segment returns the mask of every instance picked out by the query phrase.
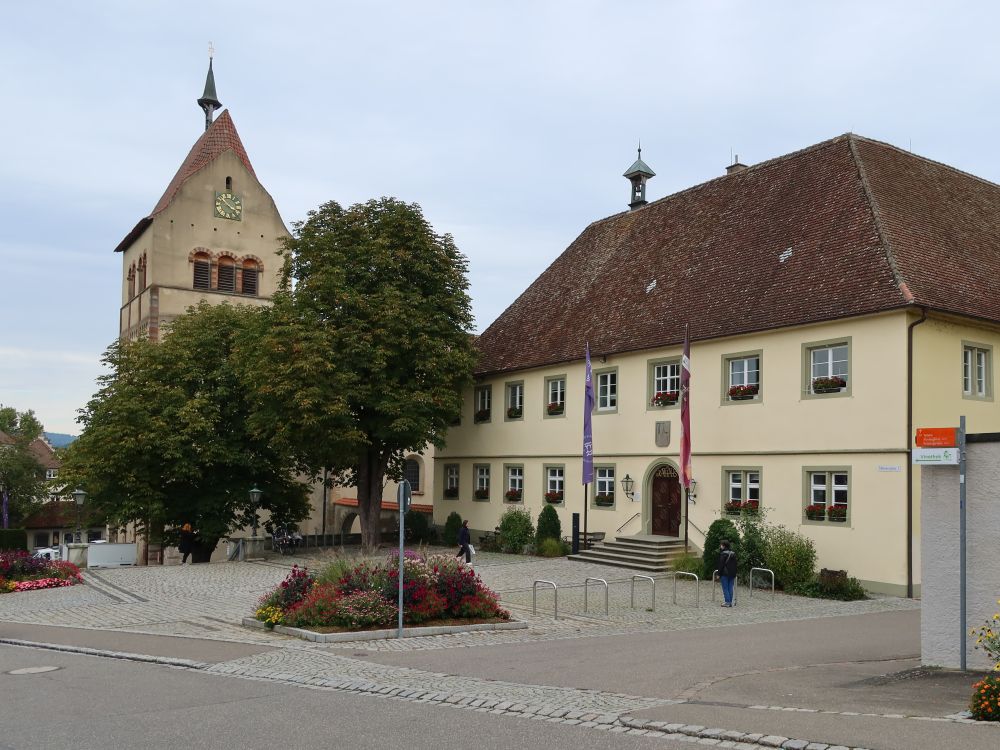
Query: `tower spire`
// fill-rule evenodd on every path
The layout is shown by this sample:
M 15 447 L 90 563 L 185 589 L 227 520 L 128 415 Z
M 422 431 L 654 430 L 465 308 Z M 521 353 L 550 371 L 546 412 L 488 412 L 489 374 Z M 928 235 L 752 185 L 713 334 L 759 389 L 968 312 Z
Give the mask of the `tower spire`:
M 631 197 L 629 205 L 632 210 L 636 209 L 646 204 L 645 193 L 646 182 L 650 178 L 655 176 L 655 172 L 650 169 L 641 158 L 641 140 L 638 144 L 638 150 L 637 159 L 629 169 L 623 174 L 631 182 Z
M 208 130 L 212 123 L 215 110 L 221 108 L 222 104 L 217 98 L 213 67 L 214 47 L 209 42 L 209 66 L 204 91 L 201 98 L 196 101 L 205 114 L 205 130 Z

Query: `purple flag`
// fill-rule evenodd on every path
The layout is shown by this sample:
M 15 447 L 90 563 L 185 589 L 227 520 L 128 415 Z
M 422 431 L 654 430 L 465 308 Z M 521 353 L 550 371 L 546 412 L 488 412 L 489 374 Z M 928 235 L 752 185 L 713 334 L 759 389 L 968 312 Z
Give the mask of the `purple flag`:
M 595 400 L 590 357 L 588 341 L 586 348 L 585 395 L 583 437 L 583 469 L 582 478 L 584 486 L 593 482 L 593 449 L 592 426 L 592 414 Z

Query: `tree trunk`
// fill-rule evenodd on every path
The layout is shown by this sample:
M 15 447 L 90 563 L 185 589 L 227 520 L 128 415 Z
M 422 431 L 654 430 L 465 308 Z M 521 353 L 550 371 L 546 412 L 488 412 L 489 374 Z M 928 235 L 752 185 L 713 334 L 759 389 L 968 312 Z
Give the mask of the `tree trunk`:
M 194 541 L 191 556 L 192 563 L 209 563 L 219 540 L 218 537 L 206 539 L 198 536 Z
M 382 487 L 387 463 L 378 447 L 370 447 L 359 456 L 358 477 L 358 491 L 359 513 L 361 524 L 362 550 L 366 555 L 377 551 L 381 541 L 380 523 L 381 515 Z

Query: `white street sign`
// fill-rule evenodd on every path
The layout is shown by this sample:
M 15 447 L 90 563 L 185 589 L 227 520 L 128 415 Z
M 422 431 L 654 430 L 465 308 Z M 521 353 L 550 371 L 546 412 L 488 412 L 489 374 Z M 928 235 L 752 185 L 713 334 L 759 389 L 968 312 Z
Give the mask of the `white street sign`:
M 912 452 L 912 463 L 916 465 L 959 465 L 960 451 L 956 448 L 914 448 Z

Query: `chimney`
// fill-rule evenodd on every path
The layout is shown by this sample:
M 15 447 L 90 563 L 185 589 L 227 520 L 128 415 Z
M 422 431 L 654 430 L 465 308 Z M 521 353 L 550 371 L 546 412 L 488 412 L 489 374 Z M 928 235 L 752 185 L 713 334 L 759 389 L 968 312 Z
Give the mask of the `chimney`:
M 744 171 L 749 168 L 748 166 L 739 162 L 738 154 L 737 156 L 736 154 L 734 162 L 730 165 L 726 167 L 726 174 L 732 174 Z

